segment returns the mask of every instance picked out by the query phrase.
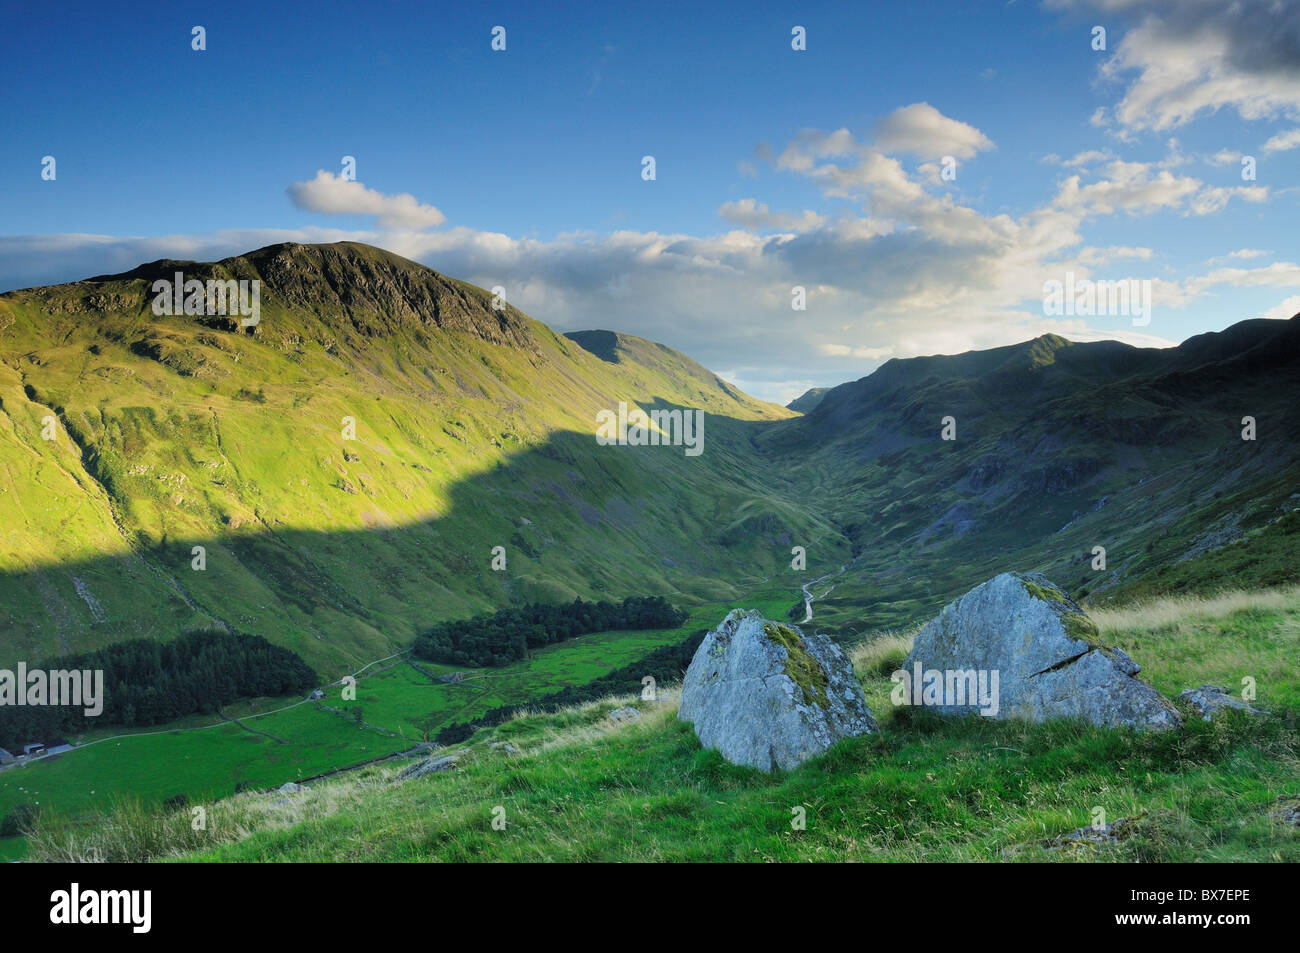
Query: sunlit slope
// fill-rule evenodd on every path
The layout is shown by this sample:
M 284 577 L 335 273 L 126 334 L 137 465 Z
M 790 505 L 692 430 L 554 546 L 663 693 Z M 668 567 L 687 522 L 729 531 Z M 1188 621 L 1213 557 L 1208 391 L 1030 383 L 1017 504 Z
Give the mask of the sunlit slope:
M 347 243 L 321 246 L 279 245 L 214 264 L 160 261 L 123 275 L 0 295 L 0 531 L 0 653 L 5 661 L 37 658 L 134 636 L 170 638 L 184 627 L 218 622 L 287 644 L 326 669 L 377 657 L 405 644 L 420 625 L 520 599 L 562 599 L 656 593 L 725 598 L 731 581 L 760 579 L 789 558 L 788 536 L 819 538 L 830 531 L 771 491 L 747 449 L 755 423 L 790 415 L 739 393 L 676 352 L 658 348 L 654 364 L 609 363 L 508 306 L 496 311 L 490 293 L 376 248 Z M 594 438 L 596 412 L 623 402 L 703 408 L 707 412 L 704 454 L 688 458 L 680 447 L 598 447 Z M 150 285 L 180 270 L 189 277 L 262 280 L 260 324 L 248 331 L 223 318 L 154 316 Z M 507 571 L 490 568 L 494 546 L 506 547 Z M 193 569 L 195 545 L 206 547 L 206 570 Z

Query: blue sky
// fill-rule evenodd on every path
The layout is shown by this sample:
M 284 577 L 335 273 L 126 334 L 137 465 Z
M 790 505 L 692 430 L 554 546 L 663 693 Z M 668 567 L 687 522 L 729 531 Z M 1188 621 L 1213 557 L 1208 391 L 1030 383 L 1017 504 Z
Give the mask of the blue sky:
M 567 4 L 71 4 L 0 11 L 6 96 L 0 107 L 0 289 L 79 279 L 163 257 L 216 259 L 276 241 L 367 240 L 484 286 L 504 285 L 511 302 L 558 329 L 611 327 L 677 346 L 757 395 L 784 401 L 806 388 L 860 377 L 889 358 L 1007 344 L 1048 331 L 1161 345 L 1247 317 L 1300 312 L 1300 256 L 1295 238 L 1300 175 L 1300 11 L 1272 0 L 1245 0 L 1230 17 L 1209 0 L 1023 0 L 1015 3 Z M 1151 281 L 1150 323 L 1138 325 L 1127 315 L 1045 316 L 1043 284 L 1068 272 L 1081 279 Z M 356 157 L 356 182 L 340 178 L 342 156 Z M 191 49 L 192 26 L 206 28 L 206 51 Z M 790 308 L 793 286 L 806 288 L 807 310 Z M 506 51 L 490 49 L 495 25 L 506 27 Z M 642 179 L 641 156 L 655 156 L 656 179 Z M 806 28 L 806 50 L 791 49 L 793 26 Z M 1256 178 L 1243 180 L 1241 156 L 1254 157 Z M 56 160 L 55 180 L 41 178 L 45 155 Z M 1094 50 L 1094 26 L 1106 28 L 1106 50 Z

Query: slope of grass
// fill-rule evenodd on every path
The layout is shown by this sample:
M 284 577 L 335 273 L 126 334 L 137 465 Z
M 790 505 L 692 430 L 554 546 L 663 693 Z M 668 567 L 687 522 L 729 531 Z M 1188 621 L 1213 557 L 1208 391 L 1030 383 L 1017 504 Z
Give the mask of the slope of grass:
M 0 663 L 47 658 L 129 637 L 171 638 L 187 627 L 216 624 L 265 636 L 298 652 L 320 671 L 335 674 L 403 647 L 425 625 L 522 601 L 663 594 L 687 603 L 734 597 L 789 562 L 789 535 L 808 541 L 837 535 L 819 516 L 776 492 L 750 459 L 749 436 L 756 423 L 792 413 L 747 397 L 678 352 L 624 335 L 620 345 L 647 360 L 610 363 L 512 308 L 493 310 L 491 294 L 374 248 L 344 243 L 330 246 L 277 246 L 215 264 L 158 262 L 128 274 L 0 296 Z M 183 268 L 187 273 L 263 278 L 262 318 L 252 334 L 186 316 L 155 317 L 149 307 L 149 279 Z M 620 403 L 700 408 L 706 415 L 704 454 L 688 458 L 680 447 L 598 447 L 594 415 Z M 769 517 L 724 533 L 736 512 Z M 506 548 L 506 571 L 490 568 L 495 546 Z M 193 569 L 195 545 L 206 547 L 206 569 Z
M 462 747 L 457 769 L 395 785 L 396 767 L 375 766 L 295 795 L 249 793 L 211 805 L 208 830 L 192 832 L 186 815 L 127 808 L 87 829 L 50 823 L 32 843 L 37 859 L 171 857 L 211 861 L 494 860 L 931 860 L 1300 861 L 1300 831 L 1271 817 L 1282 797 L 1300 795 L 1300 673 L 1284 663 L 1300 646 L 1300 594 L 1290 591 L 1202 602 L 1160 603 L 1098 618 L 1107 639 L 1128 649 L 1166 693 L 1208 681 L 1231 685 L 1242 671 L 1261 672 L 1259 704 L 1275 713 L 1263 720 L 1231 713 L 1210 724 L 1193 717 L 1178 731 L 1142 733 L 1059 722 L 1038 725 L 971 718 L 949 721 L 889 704 L 888 671 L 908 646 L 907 636 L 891 635 L 854 651 L 855 665 L 882 732 L 849 740 L 793 771 L 769 775 L 728 765 L 715 753 L 701 750 L 689 726 L 675 720 L 675 700 L 608 699 L 552 715 L 527 715 L 482 732 Z M 1132 835 L 1114 845 L 1050 853 L 1043 842 L 1091 822 L 1098 807 L 1108 819 L 1135 818 Z M 640 721 L 615 724 L 607 712 L 624 703 L 641 707 Z M 493 742 L 508 742 L 522 753 L 514 758 Z M 802 831 L 790 823 L 800 810 L 808 822 Z

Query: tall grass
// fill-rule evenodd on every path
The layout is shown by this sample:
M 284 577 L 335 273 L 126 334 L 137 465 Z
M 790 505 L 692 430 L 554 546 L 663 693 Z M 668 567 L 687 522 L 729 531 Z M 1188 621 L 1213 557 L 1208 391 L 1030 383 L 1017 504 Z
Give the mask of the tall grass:
M 1237 612 L 1250 610 L 1272 613 L 1300 610 L 1300 586 L 1262 590 L 1229 590 L 1207 595 L 1194 594 L 1160 597 L 1117 608 L 1088 608 L 1088 613 L 1102 633 L 1138 629 L 1157 631 L 1198 619 L 1218 618 Z

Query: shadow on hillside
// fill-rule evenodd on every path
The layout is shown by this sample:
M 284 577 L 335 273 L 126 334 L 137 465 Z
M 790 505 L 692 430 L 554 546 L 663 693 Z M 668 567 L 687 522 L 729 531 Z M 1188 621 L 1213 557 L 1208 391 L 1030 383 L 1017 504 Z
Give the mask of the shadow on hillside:
M 752 437 L 767 424 L 707 414 L 702 454 L 687 457 L 682 446 L 598 446 L 593 432 L 558 431 L 543 444 L 505 456 L 497 466 L 451 486 L 447 510 L 420 522 L 329 532 L 292 527 L 292 513 L 267 513 L 270 523 L 200 538 L 173 538 L 126 553 L 0 576 L 0 665 L 35 664 L 72 650 L 92 649 L 126 638 L 170 639 L 186 628 L 213 626 L 257 634 L 296 650 L 324 674 L 340 674 L 405 647 L 418 631 L 434 623 L 524 601 L 563 601 L 663 594 L 685 602 L 729 599 L 787 564 L 792 528 L 776 515 L 747 538 L 727 531 L 739 509 L 768 506 L 786 495 L 778 480 L 764 481 L 765 467 L 753 467 Z M 330 492 L 374 496 L 379 485 L 358 480 Z M 206 569 L 193 569 L 195 545 L 205 547 Z M 657 397 L 646 409 L 687 410 Z M 505 569 L 493 569 L 496 547 L 504 547 Z

